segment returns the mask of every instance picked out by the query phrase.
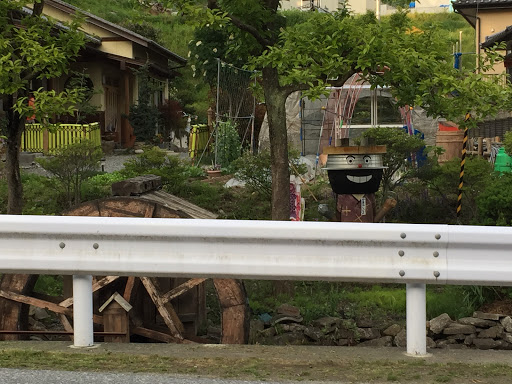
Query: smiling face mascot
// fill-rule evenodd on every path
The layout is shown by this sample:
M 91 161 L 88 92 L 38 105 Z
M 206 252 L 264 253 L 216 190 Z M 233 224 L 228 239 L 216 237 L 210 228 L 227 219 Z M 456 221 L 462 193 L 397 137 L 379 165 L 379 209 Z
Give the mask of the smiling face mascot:
M 375 212 L 375 194 L 378 190 L 381 182 L 384 168 L 382 156 L 386 151 L 385 146 L 349 146 L 345 147 L 334 147 L 324 148 L 324 151 L 327 155 L 327 161 L 324 169 L 328 170 L 328 175 L 332 190 L 337 194 L 337 208 L 339 221 L 351 222 L 349 221 L 372 222 Z

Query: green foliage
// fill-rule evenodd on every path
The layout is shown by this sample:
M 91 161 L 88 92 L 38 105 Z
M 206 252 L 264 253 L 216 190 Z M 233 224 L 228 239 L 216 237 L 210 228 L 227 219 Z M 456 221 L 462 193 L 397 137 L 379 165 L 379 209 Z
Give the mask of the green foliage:
M 129 177 L 134 177 L 146 173 L 151 173 L 152 170 L 159 169 L 163 168 L 166 164 L 166 161 L 170 160 L 163 151 L 156 147 L 145 147 L 144 152 L 136 157 L 127 161 L 124 165 L 124 169 L 121 171 L 124 176 Z
M 65 88 L 71 91 L 74 90 L 78 91 L 81 97 L 74 106 L 75 114 L 76 118 L 75 123 L 80 124 L 85 122 L 89 116 L 94 115 L 99 111 L 99 107 L 90 103 L 92 96 L 102 92 L 94 89 L 90 77 L 86 72 L 85 74 L 85 69 L 81 72 L 73 71 L 70 76 L 65 85 Z
M 23 214 L 38 215 L 52 215 L 60 213 L 67 203 L 66 194 L 62 191 L 60 182 L 54 178 L 48 178 L 43 176 L 25 173 L 22 173 L 22 180 L 24 193 L 23 198 Z
M 44 294 L 52 296 L 63 296 L 63 275 L 40 275 L 37 280 L 34 289 L 35 292 Z
M 373 127 L 364 132 L 363 136 L 373 140 L 376 145 L 386 145 L 386 152 L 383 156 L 383 163 L 387 168 L 383 170 L 382 186 L 383 194 L 383 199 L 387 198 L 388 192 L 393 190 L 396 185 L 400 183 L 409 176 L 406 169 L 411 166 L 407 161 L 408 157 L 420 150 L 425 146 L 424 141 L 418 136 L 412 136 L 408 134 L 402 129 L 385 127 Z M 403 171 L 400 176 L 396 176 L 399 171 Z
M 478 196 L 488 189 L 493 179 L 492 165 L 487 161 L 474 157 L 467 157 L 465 167 L 461 215 L 457 219 L 456 212 L 456 207 L 459 190 L 460 160 L 456 158 L 441 165 L 431 162 L 418 170 L 417 179 L 411 179 L 396 189 L 398 204 L 392 212 L 390 218 L 394 221 L 412 223 L 423 223 L 478 224 L 481 220 L 479 216 L 479 206 L 477 202 Z
M 385 4 L 398 8 L 408 8 L 410 1 L 411 0 L 382 0 L 382 3 Z
M 229 120 L 228 121 L 219 123 L 217 129 L 218 128 L 216 149 L 217 155 L 217 164 L 225 168 L 229 166 L 234 161 L 240 157 L 241 151 L 241 144 L 239 135 L 236 128 L 236 125 L 233 121 Z
M 127 179 L 121 172 L 117 171 L 112 173 L 99 174 L 91 177 L 83 181 L 81 188 L 81 192 L 82 200 L 86 201 L 104 198 L 110 196 L 111 196 L 111 187 L 113 183 Z
M 92 142 L 87 140 L 80 143 L 72 144 L 57 150 L 53 158 L 44 158 L 38 160 L 39 164 L 49 172 L 56 176 L 60 183 L 60 187 L 65 191 L 68 205 L 70 206 L 81 202 L 81 186 L 83 181 L 92 176 L 97 172 L 99 161 L 103 155 L 101 149 Z
M 139 86 L 138 93 L 138 103 L 130 106 L 130 112 L 128 118 L 133 128 L 136 139 L 138 141 L 150 142 L 155 135 L 159 119 L 159 111 L 152 101 L 152 96 L 159 87 L 153 82 L 149 73 L 149 68 L 148 63 L 139 69 L 133 71 L 137 77 Z
M 487 182 L 484 189 L 476 197 L 478 208 L 479 219 L 478 222 L 482 225 L 487 225 L 512 226 L 512 174 L 506 173 L 502 175 L 495 174 Z
M 233 169 L 238 179 L 245 182 L 247 187 L 251 190 L 259 193 L 266 197 L 270 198 L 272 190 L 271 184 L 272 182 L 271 161 L 270 152 L 265 150 L 264 150 L 255 155 L 246 152 L 237 160 L 233 164 Z M 290 173 L 294 175 L 298 175 L 296 171 L 302 174 L 306 171 L 304 165 L 299 162 L 299 152 L 292 150 L 289 153 L 290 166 Z
M 503 142 L 505 149 L 506 153 L 510 156 L 512 156 L 512 131 L 509 131 L 505 133 Z

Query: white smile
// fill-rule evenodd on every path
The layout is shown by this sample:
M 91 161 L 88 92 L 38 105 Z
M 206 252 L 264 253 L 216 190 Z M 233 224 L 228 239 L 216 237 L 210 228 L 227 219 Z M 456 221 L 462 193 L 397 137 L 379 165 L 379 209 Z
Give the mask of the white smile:
M 372 175 L 364 176 L 355 176 L 347 175 L 347 179 L 352 182 L 355 183 L 365 183 L 369 181 L 372 177 Z

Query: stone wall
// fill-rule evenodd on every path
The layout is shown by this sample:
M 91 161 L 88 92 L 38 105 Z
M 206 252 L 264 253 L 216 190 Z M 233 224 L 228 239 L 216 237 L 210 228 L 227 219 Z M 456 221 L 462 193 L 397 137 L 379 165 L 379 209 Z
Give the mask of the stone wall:
M 396 323 L 381 325 L 376 325 L 367 320 L 356 321 L 337 317 L 324 317 L 316 320 L 310 325 L 304 325 L 302 316 L 297 308 L 285 304 L 277 309 L 277 316 L 252 321 L 250 343 L 277 345 L 310 345 L 386 347 L 396 346 L 406 348 L 406 330 L 404 326 Z M 475 312 L 472 317 L 453 320 L 447 314 L 443 314 L 426 322 L 427 348 L 463 349 L 468 348 L 483 349 L 512 349 L 512 318 L 506 315 Z

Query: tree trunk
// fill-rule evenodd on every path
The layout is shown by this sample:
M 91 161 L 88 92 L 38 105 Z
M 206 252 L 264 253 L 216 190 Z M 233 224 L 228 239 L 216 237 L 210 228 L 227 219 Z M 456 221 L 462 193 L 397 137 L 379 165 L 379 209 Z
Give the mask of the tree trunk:
M 23 200 L 23 189 L 20 172 L 19 159 L 19 155 L 21 143 L 21 136 L 24 129 L 25 121 L 21 118 L 17 112 L 13 111 L 12 107 L 14 103 L 14 97 L 9 95 L 6 108 L 8 116 L 7 137 L 6 166 L 6 176 L 8 184 L 8 197 L 7 214 L 22 214 Z
M 286 123 L 286 109 L 285 105 L 287 94 L 279 88 L 279 82 L 277 70 L 273 68 L 265 68 L 263 71 L 263 86 L 267 111 L 269 130 L 270 147 L 272 178 L 272 220 L 279 220 L 288 221 L 290 218 L 290 207 L 289 203 L 290 195 L 290 190 L 289 186 L 290 178 L 288 160 L 287 126 Z

